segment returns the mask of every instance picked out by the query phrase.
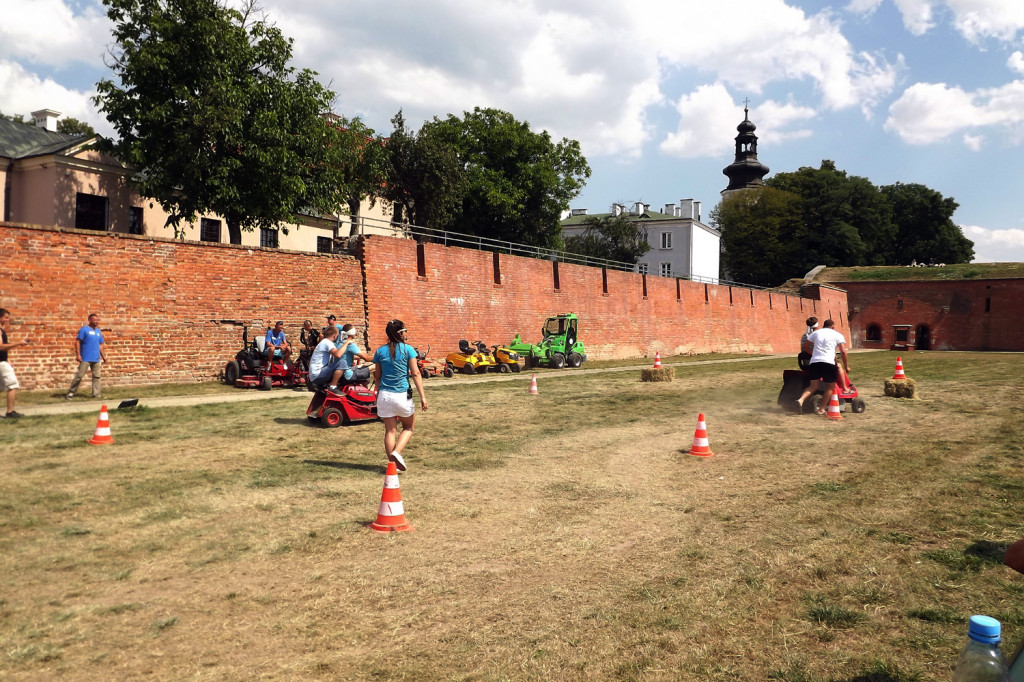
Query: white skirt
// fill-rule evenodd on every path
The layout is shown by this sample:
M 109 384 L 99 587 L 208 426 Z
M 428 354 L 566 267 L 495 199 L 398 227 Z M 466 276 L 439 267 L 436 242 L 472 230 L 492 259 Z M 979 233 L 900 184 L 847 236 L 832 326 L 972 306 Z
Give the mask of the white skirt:
M 379 390 L 377 396 L 377 413 L 379 417 L 384 418 L 398 417 L 407 418 L 413 416 L 414 412 L 414 404 L 412 399 L 407 397 L 407 392 L 392 392 Z

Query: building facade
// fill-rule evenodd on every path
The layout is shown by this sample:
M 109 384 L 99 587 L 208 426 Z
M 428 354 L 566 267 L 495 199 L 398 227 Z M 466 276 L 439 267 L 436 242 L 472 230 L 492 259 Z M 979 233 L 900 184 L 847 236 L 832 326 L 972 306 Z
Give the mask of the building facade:
M 720 233 L 701 221 L 701 202 L 683 198 L 678 204 L 665 204 L 663 212 L 652 211 L 649 204 L 637 202 L 628 208 L 621 204 L 613 204 L 609 213 L 590 214 L 587 209 L 573 209 L 570 216 L 561 222 L 564 237 L 578 236 L 586 230 L 588 219 L 624 216 L 641 229 L 651 249 L 638 260 L 636 272 L 668 277 L 684 277 L 698 281 L 717 283 L 719 278 L 720 258 Z
M 176 237 L 174 228 L 167 225 L 168 214 L 156 200 L 140 196 L 133 188 L 131 179 L 135 171 L 118 160 L 93 148 L 97 136 L 72 136 L 55 131 L 59 112 L 45 109 L 33 112 L 34 125 L 0 119 L 0 180 L 3 190 L 0 200 L 0 220 L 13 223 L 68 226 L 82 229 L 170 238 Z M 364 200 L 357 215 L 299 216 L 297 222 L 281 225 L 277 228 L 229 234 L 226 221 L 210 213 L 179 227 L 185 240 L 226 243 L 314 252 L 332 252 L 352 234 L 390 234 L 391 208 L 386 204 Z

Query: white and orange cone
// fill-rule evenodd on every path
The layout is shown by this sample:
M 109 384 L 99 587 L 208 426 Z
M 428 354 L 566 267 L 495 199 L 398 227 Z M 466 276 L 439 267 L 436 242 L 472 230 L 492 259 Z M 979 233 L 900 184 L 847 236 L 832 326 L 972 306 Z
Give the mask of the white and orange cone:
M 653 368 L 656 369 L 661 369 L 662 365 L 660 356 L 660 352 L 656 352 L 655 360 L 654 363 Z
M 892 378 L 895 380 L 903 380 L 907 379 L 903 366 L 901 359 L 901 357 L 897 357 L 897 358 L 894 376 Z
M 710 449 L 704 414 L 699 415 L 692 446 L 688 454 L 701 457 L 709 457 L 715 455 Z
M 539 393 L 537 383 L 536 374 L 533 374 L 532 376 L 530 385 L 528 393 L 532 395 L 538 395 Z
M 110 444 L 114 442 L 111 433 L 108 413 L 106 405 L 102 405 L 94 435 L 88 442 L 94 445 L 99 445 Z
M 370 524 L 372 530 L 381 533 L 412 531 L 413 527 L 405 519 L 396 464 L 389 461 L 386 471 L 383 491 L 376 521 Z
M 835 392 L 833 392 L 830 399 L 827 409 L 827 417 L 832 420 L 843 420 L 843 418 L 839 401 Z

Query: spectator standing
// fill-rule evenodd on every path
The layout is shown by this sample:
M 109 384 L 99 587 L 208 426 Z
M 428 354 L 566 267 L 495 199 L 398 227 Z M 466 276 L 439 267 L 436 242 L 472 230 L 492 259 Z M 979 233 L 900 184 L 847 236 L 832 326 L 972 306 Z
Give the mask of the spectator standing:
M 12 367 L 8 361 L 8 351 L 16 347 L 28 345 L 30 341 L 27 337 L 21 341 L 9 342 L 7 328 L 10 318 L 10 312 L 6 309 L 0 307 L 0 391 L 6 392 L 6 409 L 5 418 L 16 418 L 24 416 L 14 410 L 17 390 L 20 386 Z
M 425 412 L 428 406 L 420 373 L 416 364 L 417 352 L 405 342 L 408 332 L 401 320 L 393 319 L 386 326 L 387 344 L 377 349 L 373 357 L 375 383 L 378 387 L 377 400 L 377 411 L 385 426 L 384 447 L 388 460 L 395 463 L 398 471 L 405 471 L 407 467 L 401 453 L 410 441 L 413 433 L 415 411 L 409 379 L 411 375 L 419 396 L 421 407 Z M 403 426 L 400 434 L 397 429 L 399 422 Z
M 75 349 L 78 368 L 66 396 L 67 401 L 73 399 L 78 388 L 87 371 L 91 370 L 92 378 L 92 398 L 102 398 L 101 389 L 101 363 L 108 363 L 103 348 L 105 341 L 99 328 L 100 318 L 98 314 L 94 313 L 89 315 L 87 324 L 79 329 L 75 341 Z

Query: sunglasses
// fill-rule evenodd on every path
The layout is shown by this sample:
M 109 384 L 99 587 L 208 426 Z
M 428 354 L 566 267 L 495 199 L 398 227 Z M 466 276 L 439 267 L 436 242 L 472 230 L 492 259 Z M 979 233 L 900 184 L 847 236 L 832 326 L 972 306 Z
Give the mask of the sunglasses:
M 408 333 L 408 330 L 404 328 L 399 330 L 398 329 L 398 333 Z

